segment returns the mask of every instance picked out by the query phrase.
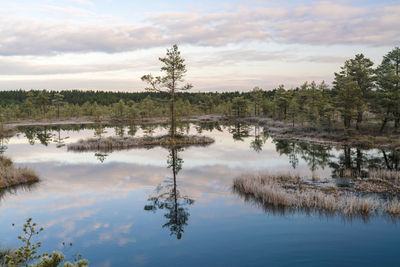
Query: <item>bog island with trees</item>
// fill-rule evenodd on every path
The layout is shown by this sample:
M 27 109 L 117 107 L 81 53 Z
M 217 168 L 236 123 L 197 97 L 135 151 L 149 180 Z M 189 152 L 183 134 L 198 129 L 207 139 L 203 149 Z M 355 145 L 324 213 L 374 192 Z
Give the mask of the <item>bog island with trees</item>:
M 68 90 L 28 90 L 0 91 L 0 132 L 1 136 L 0 177 L 0 190 L 19 190 L 43 182 L 33 166 L 15 166 L 12 160 L 3 154 L 7 148 L 6 141 L 24 134 L 32 145 L 38 140 L 46 146 L 52 142 L 57 144 L 56 148 L 77 153 L 72 155 L 88 155 L 94 151 L 102 165 L 112 151 L 127 151 L 134 148 L 148 150 L 157 147 L 168 151 L 167 163 L 174 175 L 159 185 L 144 207 L 144 211 L 166 210 L 167 223 L 162 226 L 168 228 L 173 236 L 180 240 L 189 221 L 189 207 L 195 203 L 193 198 L 179 192 L 178 173 L 183 167 L 183 159 L 177 154 L 193 150 L 193 145 L 207 148 L 215 143 L 219 135 L 209 136 L 203 130 L 224 132 L 225 126 L 235 142 L 241 142 L 250 137 L 249 129 L 254 126 L 254 139 L 249 146 L 258 154 L 270 137 L 280 156 L 285 154 L 294 170 L 274 173 L 241 174 L 233 178 L 230 187 L 233 195 L 272 214 L 302 213 L 329 217 L 338 216 L 347 220 L 359 219 L 366 221 L 374 217 L 385 216 L 396 222 L 400 219 L 400 47 L 394 47 L 376 66 L 365 54 L 358 54 L 344 62 L 342 67 L 334 74 L 333 84 L 310 82 L 288 89 L 283 84 L 272 90 L 263 90 L 260 86 L 244 92 L 191 92 L 192 84 L 184 84 L 184 78 L 187 71 L 185 61 L 177 45 L 173 45 L 159 61 L 162 65 L 160 77 L 148 74 L 141 77 L 146 90 L 139 92 L 92 91 Z M 23 226 L 24 235 L 18 238 L 25 244 L 18 249 L 3 249 L 0 253 L 0 263 L 6 266 L 87 266 L 92 259 L 74 258 L 73 263 L 65 261 L 66 257 L 62 252 L 40 253 L 41 243 L 31 241 L 44 229 L 37 230 L 37 225 L 29 218 Z M 65 142 L 60 133 L 69 125 L 83 125 L 94 132 L 94 136 Z M 333 183 L 318 176 L 318 168 L 324 169 L 328 165 L 332 170 L 332 179 L 341 179 Z M 295 173 L 299 155 L 311 170 L 311 174 Z M 338 152 L 343 148 L 344 154 L 337 157 L 338 161 L 329 160 L 335 156 L 330 153 L 335 145 Z M 382 151 L 383 159 L 372 158 L 366 151 Z M 115 127 L 116 134 L 106 136 L 106 128 Z M 161 134 L 153 135 L 157 125 L 162 125 Z M 58 134 L 51 134 L 52 129 L 46 127 L 58 127 Z M 144 133 L 140 136 L 136 136 L 139 125 Z M 123 239 L 120 244 L 127 244 L 130 239 Z M 129 137 L 124 133 L 127 124 Z M 188 134 L 196 129 L 199 134 Z

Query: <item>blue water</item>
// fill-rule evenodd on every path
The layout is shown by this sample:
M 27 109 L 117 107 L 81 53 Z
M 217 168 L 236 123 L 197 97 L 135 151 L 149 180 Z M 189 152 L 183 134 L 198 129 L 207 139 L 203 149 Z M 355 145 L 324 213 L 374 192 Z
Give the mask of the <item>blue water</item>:
M 93 136 L 94 129 L 67 130 L 45 129 L 51 140 L 45 146 L 36 137 L 32 146 L 23 131 L 4 143 L 7 148 L 4 153 L 18 165 L 32 167 L 43 180 L 31 188 L 22 188 L 4 193 L 0 201 L 0 242 L 3 247 L 18 247 L 20 243 L 16 237 L 21 233 L 22 224 L 29 217 L 46 229 L 38 237 L 43 243 L 42 251 L 60 250 L 70 258 L 78 252 L 91 262 L 90 266 L 320 266 L 400 266 L 400 228 L 398 223 L 387 218 L 375 217 L 364 220 L 357 218 L 350 220 L 337 216 L 330 217 L 322 215 L 297 212 L 283 215 L 266 211 L 253 203 L 247 202 L 231 191 L 232 180 L 242 173 L 260 171 L 278 172 L 291 171 L 310 176 L 313 171 L 322 179 L 332 180 L 333 167 L 329 163 L 338 163 L 343 155 L 340 148 L 330 148 L 328 163 L 321 154 L 315 159 L 299 155 L 294 169 L 289 156 L 276 150 L 276 141 L 264 136 L 262 150 L 252 148 L 251 144 L 260 130 L 249 126 L 249 136 L 234 140 L 232 136 L 232 127 L 226 126 L 219 129 L 205 130 L 201 133 L 215 138 L 216 142 L 208 147 L 192 147 L 176 153 L 181 160 L 181 170 L 176 171 L 176 188 L 179 192 L 177 202 L 181 219 L 175 220 L 165 216 L 173 214 L 175 199 L 164 195 L 156 190 L 159 184 L 165 192 L 174 192 L 170 183 L 173 176 L 173 168 L 168 168 L 169 150 L 162 148 L 113 151 L 101 162 L 94 152 L 75 153 L 67 150 L 66 146 L 57 147 L 56 139 L 60 136 L 64 143 L 74 142 L 80 138 Z M 149 200 L 154 195 L 167 205 L 154 211 L 144 209 L 153 203 Z M 364 151 L 366 156 L 379 155 L 379 150 Z M 115 135 L 114 128 L 110 127 L 105 135 Z M 154 134 L 165 132 L 163 128 L 157 127 Z M 196 133 L 196 127 L 191 125 L 190 132 Z M 136 135 L 145 134 L 139 127 Z M 163 227 L 169 221 L 170 225 Z

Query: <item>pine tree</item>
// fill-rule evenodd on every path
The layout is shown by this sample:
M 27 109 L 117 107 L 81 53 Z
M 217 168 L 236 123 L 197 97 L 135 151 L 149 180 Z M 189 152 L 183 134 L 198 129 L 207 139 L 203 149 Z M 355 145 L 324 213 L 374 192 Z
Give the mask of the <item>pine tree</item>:
M 170 108 L 171 128 L 170 130 L 171 138 L 175 138 L 176 129 L 175 106 L 175 93 L 178 91 L 183 91 L 188 90 L 192 88 L 192 84 L 187 84 L 179 88 L 179 83 L 184 81 L 184 77 L 187 71 L 184 62 L 185 60 L 181 57 L 180 52 L 176 43 L 171 49 L 167 49 L 166 57 L 158 59 L 164 64 L 160 70 L 166 74 L 163 76 L 157 76 L 155 77 L 150 74 L 142 76 L 142 81 L 148 83 L 149 87 L 146 88 L 147 91 L 160 92 L 167 92 L 170 96 Z

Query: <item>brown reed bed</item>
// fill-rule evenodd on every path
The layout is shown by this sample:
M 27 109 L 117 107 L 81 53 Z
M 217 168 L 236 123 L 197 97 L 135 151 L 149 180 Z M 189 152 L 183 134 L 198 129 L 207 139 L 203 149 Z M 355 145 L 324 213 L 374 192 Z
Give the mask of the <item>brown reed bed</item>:
M 79 141 L 68 145 L 68 150 L 79 151 L 105 151 L 120 150 L 132 148 L 149 147 L 164 146 L 162 147 L 177 146 L 203 146 L 208 145 L 214 142 L 214 139 L 204 136 L 191 135 L 179 136 L 173 139 L 171 139 L 167 134 L 162 136 L 158 136 L 152 137 L 153 136 L 137 137 L 118 137 L 96 138 L 91 138 Z
M 333 186 L 327 186 L 303 180 L 297 175 L 288 173 L 275 175 L 265 174 L 247 174 L 235 179 L 233 185 L 233 190 L 241 196 L 256 202 L 267 209 L 282 210 L 286 208 L 292 210 L 324 212 L 328 214 L 338 214 L 346 216 L 353 216 L 367 217 L 381 213 L 396 217 L 400 217 L 400 203 L 396 197 L 386 199 L 382 199 L 377 196 L 366 195 L 355 190 L 350 190 Z
M 379 169 L 372 169 L 368 170 L 368 177 L 374 179 L 380 179 L 389 180 L 393 181 L 398 182 L 400 181 L 400 171 L 395 170 Z
M 0 156 L 0 189 L 8 188 L 19 185 L 24 184 L 34 183 L 39 181 L 38 177 L 34 171 L 26 167 L 15 167 L 11 159 L 4 156 Z

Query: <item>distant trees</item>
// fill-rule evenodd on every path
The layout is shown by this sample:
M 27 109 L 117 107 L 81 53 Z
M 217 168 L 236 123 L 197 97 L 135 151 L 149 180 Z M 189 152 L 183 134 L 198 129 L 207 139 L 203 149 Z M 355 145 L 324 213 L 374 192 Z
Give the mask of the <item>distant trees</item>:
M 60 116 L 60 106 L 63 105 L 63 101 L 64 97 L 63 95 L 59 93 L 55 93 L 53 99 L 52 98 L 52 103 L 56 106 L 57 110 L 57 118 L 61 117 Z
M 147 91 L 162 92 L 167 92 L 170 96 L 170 108 L 171 128 L 170 130 L 171 138 L 175 138 L 176 129 L 175 104 L 175 93 L 178 91 L 183 91 L 188 90 L 192 88 L 192 84 L 186 84 L 180 87 L 179 84 L 184 81 L 184 77 L 187 71 L 184 62 L 185 60 L 181 57 L 180 52 L 176 43 L 171 49 L 167 49 L 166 57 L 158 59 L 164 64 L 160 70 L 166 74 L 163 76 L 157 76 L 155 77 L 150 74 L 142 76 L 141 80 L 145 82 L 150 86 L 146 88 Z
M 45 90 L 39 92 L 35 100 L 37 106 L 44 115 L 47 111 L 47 107 L 50 101 L 49 99 L 49 95 L 47 91 Z
M 247 100 L 243 97 L 234 97 L 232 101 L 232 111 L 235 116 L 242 117 L 246 115 L 247 114 L 248 106 L 248 100 Z
M 263 98 L 263 92 L 261 88 L 257 86 L 258 87 L 254 87 L 252 91 L 252 94 L 254 106 L 254 116 L 258 116 L 260 115 L 260 111 Z

